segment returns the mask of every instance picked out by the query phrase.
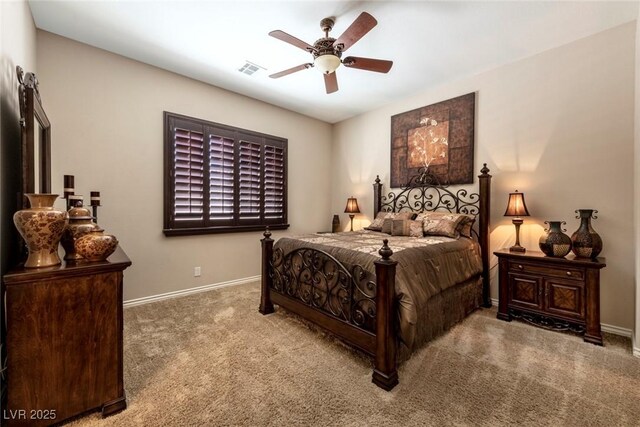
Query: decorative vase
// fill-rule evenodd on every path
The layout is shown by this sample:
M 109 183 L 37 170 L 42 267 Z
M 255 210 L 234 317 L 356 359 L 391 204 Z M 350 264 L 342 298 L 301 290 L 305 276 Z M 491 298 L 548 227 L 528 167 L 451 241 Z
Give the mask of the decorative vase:
M 60 242 L 65 250 L 65 255 L 64 259 L 68 261 L 81 259 L 84 258 L 75 251 L 75 242 L 84 235 L 100 227 L 94 223 L 89 209 L 80 206 L 71 208 L 68 212 L 69 222 L 65 229 Z
M 572 250 L 577 257 L 586 258 L 596 258 L 602 250 L 603 244 L 601 237 L 595 231 L 591 225 L 591 219 L 597 219 L 597 210 L 587 209 L 581 209 L 574 211 L 580 215 L 575 217 L 581 219 L 580 227 L 571 235 Z
M 546 234 L 540 237 L 539 244 L 540 249 L 548 256 L 555 257 L 564 257 L 571 251 L 571 240 L 568 235 L 567 235 L 562 232 L 567 230 L 561 227 L 567 223 L 563 221 L 545 221 L 545 224 L 549 225 L 549 229 L 545 229 Z
M 58 196 L 57 194 L 26 194 L 30 203 L 30 208 L 18 211 L 13 215 L 14 224 L 25 241 L 28 249 L 28 257 L 24 265 L 27 268 L 47 267 L 57 265 L 61 263 L 58 253 L 58 245 L 68 220 L 67 212 L 53 209 L 53 205 Z
M 75 242 L 75 251 L 84 258 L 89 261 L 104 261 L 116 250 L 118 243 L 116 237 L 112 235 L 104 234 L 104 230 L 99 227 L 80 237 Z
M 339 214 L 338 216 L 337 214 L 333 216 L 332 225 L 332 233 L 335 233 L 340 231 L 340 223 Z

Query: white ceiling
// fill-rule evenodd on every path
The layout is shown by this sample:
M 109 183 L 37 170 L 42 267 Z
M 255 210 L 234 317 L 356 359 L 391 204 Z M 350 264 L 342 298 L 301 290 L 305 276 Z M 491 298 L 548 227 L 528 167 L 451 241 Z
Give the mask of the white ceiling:
M 636 19 L 638 15 L 638 2 L 520 2 L 318 1 L 41 1 L 29 0 L 36 27 L 63 36 L 332 123 L 337 122 L 438 84 L 483 71 L 572 41 Z M 313 60 L 311 54 L 268 36 L 269 30 L 280 29 L 311 44 L 323 35 L 319 26 L 320 19 L 329 16 L 337 17 L 332 35 L 336 39 L 363 10 L 377 18 L 378 25 L 345 54 L 393 60 L 395 64 L 388 75 L 341 67 L 337 71 L 339 92 L 326 95 L 322 75 L 312 68 L 275 80 L 267 75 Z M 247 59 L 266 68 L 251 76 L 238 72 Z

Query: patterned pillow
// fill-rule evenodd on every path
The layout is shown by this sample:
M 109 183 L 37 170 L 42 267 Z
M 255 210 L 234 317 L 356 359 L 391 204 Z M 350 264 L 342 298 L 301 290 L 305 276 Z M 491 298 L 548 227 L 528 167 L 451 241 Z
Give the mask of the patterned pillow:
M 411 220 L 401 220 L 393 219 L 392 225 L 391 234 L 395 236 L 423 237 L 423 225 L 421 221 Z
M 377 214 L 375 219 L 374 220 L 367 228 L 367 229 L 375 231 L 381 231 L 384 219 L 393 214 L 390 212 L 384 212 L 382 211 Z
M 392 232 L 393 225 L 394 219 L 392 218 L 384 218 L 381 230 L 382 233 L 391 234 Z
M 461 236 L 465 237 L 472 238 L 472 228 L 475 221 L 475 217 L 468 215 L 463 215 L 463 219 L 460 224 L 458 228 L 458 230 Z
M 424 212 L 418 215 L 417 220 L 422 220 L 424 234 L 427 235 L 444 236 L 452 238 L 460 238 L 460 233 L 459 228 L 461 223 L 466 220 L 466 215 L 447 213 L 449 212 Z
M 366 229 L 374 231 L 383 231 L 383 223 L 385 219 L 411 219 L 415 214 L 412 212 L 403 212 L 397 213 L 380 211 L 376 216 L 374 220 Z M 391 233 L 390 229 L 388 233 Z

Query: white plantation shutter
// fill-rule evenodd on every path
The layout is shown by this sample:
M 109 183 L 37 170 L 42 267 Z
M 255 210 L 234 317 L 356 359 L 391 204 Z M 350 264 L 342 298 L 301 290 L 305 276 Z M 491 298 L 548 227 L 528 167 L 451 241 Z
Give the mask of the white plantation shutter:
M 253 142 L 241 140 L 239 143 L 239 189 L 238 193 L 239 201 L 239 216 L 240 220 L 249 219 L 255 220 L 260 219 L 261 209 L 261 145 Z
M 209 163 L 210 171 L 209 175 L 210 201 L 209 200 L 210 211 L 209 216 L 211 220 L 221 219 L 222 220 L 232 220 L 234 217 L 234 198 L 235 176 L 234 167 L 235 163 L 234 148 L 234 140 L 230 138 L 214 135 L 209 135 L 209 151 L 210 149 Z
M 164 232 L 167 236 L 210 233 L 261 230 L 268 225 L 274 229 L 287 229 L 287 193 L 286 186 L 287 140 L 271 136 L 165 112 L 165 223 Z
M 173 203 L 175 220 L 178 221 L 203 219 L 204 211 L 204 145 L 202 132 L 178 128 L 174 128 L 174 165 L 173 182 L 175 190 Z
M 285 200 L 285 189 L 284 150 L 282 147 L 278 147 L 271 145 L 265 145 L 264 150 L 264 218 L 267 220 L 276 220 L 284 218 Z

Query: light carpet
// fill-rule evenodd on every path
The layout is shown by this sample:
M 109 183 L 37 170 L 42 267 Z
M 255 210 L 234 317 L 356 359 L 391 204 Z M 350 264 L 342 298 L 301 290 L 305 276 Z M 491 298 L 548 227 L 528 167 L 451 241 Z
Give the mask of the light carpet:
M 125 384 L 129 407 L 123 412 L 103 420 L 97 413 L 74 421 L 72 426 L 338 425 L 342 426 L 397 425 L 545 425 L 584 426 L 640 425 L 640 360 L 631 356 L 628 341 L 607 334 L 604 348 L 585 343 L 577 336 L 548 331 L 518 322 L 506 323 L 495 318 L 496 310 L 479 310 L 444 335 L 417 352 L 399 368 L 400 384 L 391 392 L 385 392 L 371 383 L 371 362 L 364 356 L 280 310 L 268 317 L 258 314 L 259 283 L 251 283 L 125 309 Z

